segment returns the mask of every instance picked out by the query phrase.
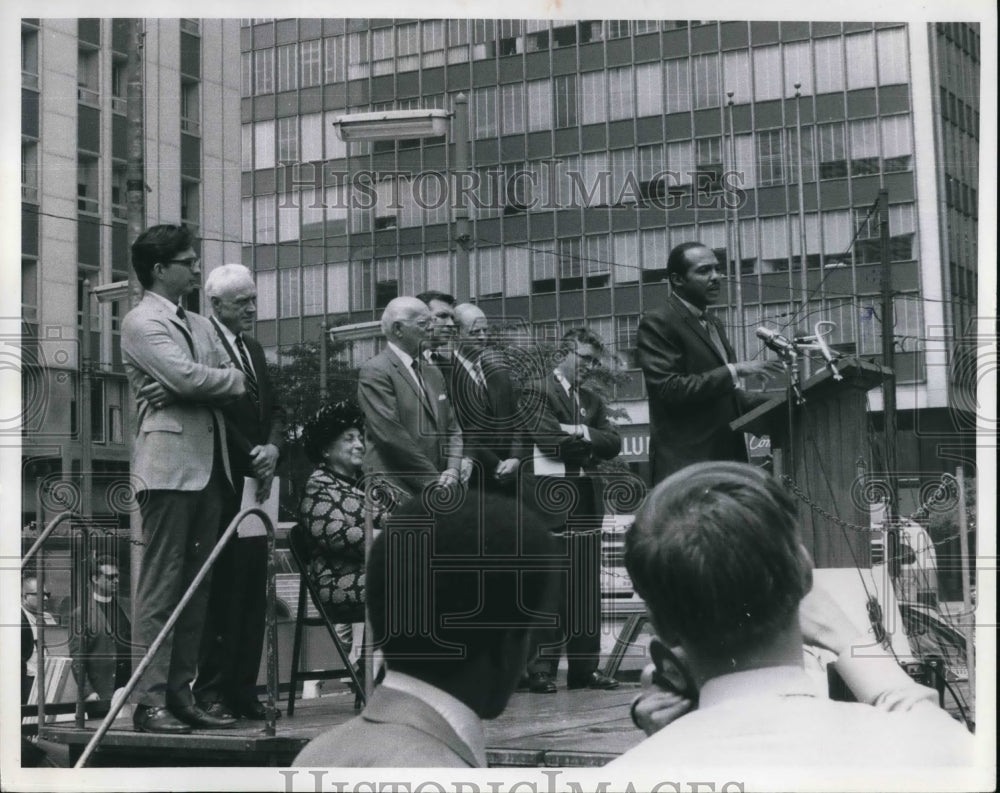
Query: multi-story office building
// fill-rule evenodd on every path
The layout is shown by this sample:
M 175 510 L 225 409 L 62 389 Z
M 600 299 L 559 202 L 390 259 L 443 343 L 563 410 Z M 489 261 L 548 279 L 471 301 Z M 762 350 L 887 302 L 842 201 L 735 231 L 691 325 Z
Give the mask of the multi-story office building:
M 127 19 L 22 19 L 21 24 L 22 59 L 22 171 L 23 519 L 44 521 L 65 506 L 80 508 L 81 420 L 90 422 L 94 480 L 92 506 L 95 516 L 127 521 L 121 489 L 112 485 L 127 475 L 129 463 L 126 422 L 128 392 L 121 360 L 119 329 L 128 301 L 101 304 L 92 299 L 91 347 L 93 362 L 90 416 L 81 417 L 79 357 L 85 279 L 93 287 L 127 279 L 131 268 L 126 219 L 125 173 L 129 137 L 126 116 Z M 239 169 L 239 29 L 237 20 L 153 19 L 143 21 L 143 70 L 145 142 L 146 224 L 183 221 L 197 230 L 206 267 L 240 258 Z M 201 297 L 193 294 L 190 307 L 198 309 Z
M 452 108 L 459 93 L 468 95 L 471 142 L 470 276 L 473 296 L 490 316 L 526 322 L 537 338 L 556 339 L 564 329 L 586 321 L 628 359 L 640 312 L 664 299 L 666 253 L 678 242 L 698 239 L 717 251 L 729 270 L 730 302 L 720 310 L 738 347 L 757 355 L 756 326 L 811 330 L 819 319 L 836 323 L 831 340 L 841 351 L 881 358 L 880 233 L 875 201 L 887 189 L 902 483 L 915 497 L 918 481 L 971 457 L 970 368 L 954 365 L 976 300 L 979 37 L 977 25 L 830 22 L 303 19 L 244 19 L 241 23 L 242 77 L 243 261 L 256 271 L 260 292 L 258 336 L 273 353 L 317 336 L 321 318 L 342 324 L 372 321 L 392 296 L 454 287 L 455 237 L 447 174 L 455 159 L 447 137 L 343 144 L 332 125 L 339 114 L 391 109 Z M 626 459 L 644 460 L 646 410 L 639 376 L 617 394 L 634 421 L 626 430 Z M 882 397 L 874 392 L 869 402 L 877 425 Z M 371 344 L 355 346 L 355 362 L 374 352 Z

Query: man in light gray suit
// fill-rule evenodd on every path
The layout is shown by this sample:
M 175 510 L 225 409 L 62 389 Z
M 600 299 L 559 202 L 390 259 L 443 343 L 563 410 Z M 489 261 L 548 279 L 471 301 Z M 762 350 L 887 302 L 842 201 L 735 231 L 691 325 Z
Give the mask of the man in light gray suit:
M 387 672 L 361 715 L 314 738 L 293 761 L 295 766 L 348 767 L 486 767 L 486 750 L 482 719 L 493 719 L 504 711 L 525 663 L 531 630 L 542 615 L 551 615 L 555 608 L 555 566 L 560 560 L 558 547 L 539 516 L 531 508 L 520 508 L 513 497 L 474 489 L 466 492 L 456 508 L 430 515 L 415 500 L 397 509 L 372 547 L 367 566 L 367 605 L 375 644 L 384 654 Z M 476 558 L 475 566 L 455 563 L 455 559 Z
M 136 602 L 134 642 L 142 648 L 149 648 L 213 548 L 216 537 L 224 489 L 231 479 L 226 450 L 225 423 L 217 407 L 245 393 L 245 374 L 231 364 L 209 320 L 182 308 L 179 301 L 199 284 L 201 270 L 190 232 L 182 226 L 158 225 L 145 230 L 132 245 L 132 264 L 145 291 L 142 302 L 126 315 L 122 327 L 122 350 L 126 371 L 137 402 L 137 427 L 132 464 L 141 511 L 144 548 Z M 146 732 L 187 733 L 191 726 L 202 728 L 230 726 L 235 720 L 212 717 L 194 704 L 190 686 L 195 674 L 211 576 L 203 581 L 136 688 L 135 727 Z
M 420 494 L 425 486 L 436 483 L 446 487 L 454 487 L 459 483 L 462 457 L 462 436 L 440 372 L 436 367 L 425 363 L 421 351 L 431 324 L 431 315 L 426 305 L 415 297 L 398 297 L 388 303 L 381 319 L 382 331 L 388 342 L 387 348 L 362 366 L 359 374 L 358 401 L 365 415 L 367 448 L 363 466 L 365 473 L 379 475 L 408 496 Z

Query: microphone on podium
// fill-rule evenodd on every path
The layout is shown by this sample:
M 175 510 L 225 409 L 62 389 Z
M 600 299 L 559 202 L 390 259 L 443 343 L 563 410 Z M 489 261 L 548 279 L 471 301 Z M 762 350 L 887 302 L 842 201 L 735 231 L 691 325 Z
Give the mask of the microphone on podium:
M 781 355 L 795 355 L 797 352 L 795 344 L 773 329 L 765 327 L 758 327 L 756 330 L 756 336 L 762 340 L 767 347 Z

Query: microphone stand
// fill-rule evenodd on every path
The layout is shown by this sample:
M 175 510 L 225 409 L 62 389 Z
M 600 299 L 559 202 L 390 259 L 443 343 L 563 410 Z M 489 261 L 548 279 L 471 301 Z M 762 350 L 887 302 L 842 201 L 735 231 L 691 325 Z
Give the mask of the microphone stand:
M 787 473 L 794 478 L 795 474 L 794 446 L 794 411 L 796 407 L 801 405 L 806 401 L 799 384 L 800 374 L 797 350 L 792 348 L 779 351 L 783 366 L 788 375 L 787 417 L 788 423 L 788 435 L 787 444 L 788 452 Z

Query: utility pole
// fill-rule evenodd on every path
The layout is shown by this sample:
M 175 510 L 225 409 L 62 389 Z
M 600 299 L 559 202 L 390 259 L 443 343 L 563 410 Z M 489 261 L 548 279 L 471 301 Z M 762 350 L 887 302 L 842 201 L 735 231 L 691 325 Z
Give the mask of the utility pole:
M 879 191 L 878 207 L 880 239 L 881 279 L 881 334 L 884 376 L 883 385 L 884 458 L 889 494 L 885 517 L 887 527 L 897 513 L 896 440 L 896 377 L 894 369 L 894 314 L 891 284 L 888 191 L 884 188 Z
M 454 200 L 455 224 L 456 275 L 454 295 L 458 303 L 467 302 L 471 298 L 469 250 L 470 244 L 469 216 L 464 193 L 464 179 L 469 167 L 469 147 L 468 96 L 464 93 L 459 93 L 454 100 L 454 171 L 456 191 Z
M 129 23 L 127 73 L 127 151 L 126 184 L 128 238 L 130 247 L 146 226 L 146 184 L 144 174 L 144 126 L 143 19 L 134 17 Z M 141 564 L 142 532 L 141 519 L 137 509 L 131 513 L 130 565 L 132 598 L 136 603 L 136 592 Z M 125 412 L 125 437 L 131 459 L 137 422 L 137 408 L 134 399 L 126 398 L 127 408 Z M 141 299 L 142 291 L 133 269 L 129 265 L 129 285 L 126 311 L 136 306 Z

